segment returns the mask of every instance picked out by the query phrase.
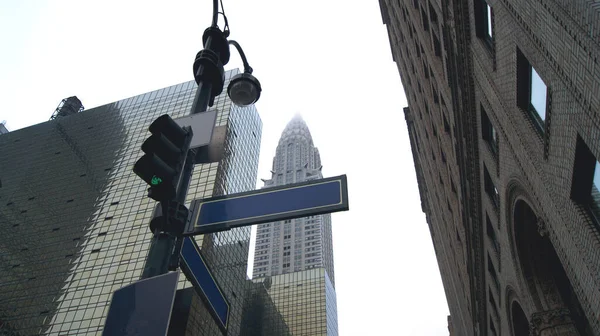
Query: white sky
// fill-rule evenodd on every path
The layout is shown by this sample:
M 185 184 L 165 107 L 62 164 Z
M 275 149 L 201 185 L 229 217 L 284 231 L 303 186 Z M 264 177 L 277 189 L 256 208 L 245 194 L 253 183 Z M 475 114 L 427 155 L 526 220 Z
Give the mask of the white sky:
M 326 176 L 348 174 L 351 211 L 333 215 L 334 251 L 340 335 L 448 335 L 446 318 L 448 310 L 427 225 L 421 209 L 412 156 L 402 108 L 407 105 L 396 66 L 393 62 L 386 32 L 377 0 L 305 0 L 299 1 L 223 0 L 231 29 L 231 37 L 241 44 L 264 89 L 257 107 L 264 123 L 259 177 L 267 178 L 281 131 L 296 112 L 300 112 L 310 128 L 315 144 L 319 148 Z M 212 1 L 56 1 L 1 1 L 0 6 L 0 91 L 2 99 L 1 120 L 7 120 L 7 127 L 12 130 L 47 121 L 62 98 L 75 95 L 89 108 L 193 79 L 192 66 L 195 55 L 201 48 L 201 36 L 211 19 Z M 234 50 L 227 69 L 243 66 Z

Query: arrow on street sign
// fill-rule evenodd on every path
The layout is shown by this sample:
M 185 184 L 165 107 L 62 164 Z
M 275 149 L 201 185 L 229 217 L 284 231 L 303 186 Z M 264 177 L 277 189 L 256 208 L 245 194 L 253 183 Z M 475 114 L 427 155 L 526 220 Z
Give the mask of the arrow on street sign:
M 191 205 L 192 217 L 183 234 L 187 236 L 222 231 L 237 227 L 310 216 L 349 210 L 348 202 L 347 181 L 346 174 L 335 177 L 276 187 L 194 201 Z
M 181 269 L 201 297 L 207 305 L 208 309 L 217 323 L 222 332 L 226 333 L 229 315 L 229 304 L 226 298 L 201 254 L 199 249 L 191 237 L 184 237 L 183 243 L 180 254 L 182 262 Z

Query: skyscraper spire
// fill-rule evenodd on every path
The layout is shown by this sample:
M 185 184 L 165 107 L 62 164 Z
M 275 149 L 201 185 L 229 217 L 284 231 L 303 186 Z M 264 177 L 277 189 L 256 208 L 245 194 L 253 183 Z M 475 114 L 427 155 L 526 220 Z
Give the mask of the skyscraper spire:
M 310 131 L 306 123 L 298 112 L 286 126 L 282 133 L 277 147 L 272 169 L 273 173 L 272 182 L 265 184 L 265 186 L 280 185 L 297 182 L 299 182 L 305 178 L 297 176 L 299 175 L 290 173 L 299 169 L 308 169 L 310 177 L 316 174 L 309 170 L 316 170 L 321 165 L 321 161 L 318 149 L 314 145 Z
M 269 244 L 262 244 L 263 239 L 257 239 L 257 252 L 261 250 L 268 251 L 272 256 L 266 264 L 262 259 L 254 264 L 254 276 L 274 275 L 323 266 L 334 284 L 333 256 L 331 234 L 331 215 L 323 215 L 312 218 L 302 218 L 291 221 L 276 222 L 271 233 L 269 228 Z M 322 178 L 321 167 L 321 161 L 318 149 L 314 145 L 309 128 L 298 112 L 286 126 L 281 135 L 273 162 L 270 179 L 262 179 L 266 187 L 278 186 Z M 259 232 L 267 227 L 271 227 L 271 224 L 261 224 L 258 228 Z M 309 239 L 312 246 L 307 250 L 304 245 Z M 282 244 L 285 251 L 277 249 Z
M 308 329 L 313 334 L 337 336 L 337 302 L 335 288 L 331 220 L 331 214 L 326 214 L 257 225 L 257 230 L 253 272 L 253 282 L 274 282 L 268 290 L 269 294 L 293 335 L 305 335 Z M 309 128 L 298 112 L 284 128 L 276 150 L 270 179 L 263 180 L 265 187 L 278 186 L 322 178 L 320 157 L 318 149 L 314 145 Z M 290 305 L 289 302 L 306 302 L 301 305 Z M 316 304 L 312 302 L 326 302 L 326 304 Z M 313 298 L 311 302 L 306 301 L 308 297 Z

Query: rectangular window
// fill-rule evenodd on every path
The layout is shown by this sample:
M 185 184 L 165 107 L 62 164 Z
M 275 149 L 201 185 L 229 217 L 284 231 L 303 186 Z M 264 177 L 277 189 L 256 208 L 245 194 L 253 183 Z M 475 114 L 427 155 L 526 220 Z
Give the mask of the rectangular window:
M 435 10 L 432 6 L 430 2 L 429 5 L 429 13 L 431 20 L 431 22 L 436 23 L 438 22 L 438 18 L 437 14 Z
M 521 51 L 517 47 L 517 103 L 518 107 L 527 112 L 536 127 L 540 132 L 544 132 L 544 126 L 547 112 L 546 107 L 548 90 L 547 86 L 541 78 L 538 73 L 531 65 Z
M 480 104 L 481 114 L 482 137 L 484 141 L 485 140 L 494 154 L 498 154 L 499 142 L 497 133 L 486 113 L 485 109 Z
M 487 37 L 491 39 L 493 38 L 492 16 L 492 9 L 490 5 L 486 2 L 485 1 L 486 9 L 487 32 Z
M 499 319 L 498 308 L 497 308 L 498 306 L 491 291 L 491 289 L 488 289 L 488 301 L 491 305 L 493 314 L 496 319 Z
M 488 273 L 489 273 L 491 278 L 494 285 L 494 287 L 498 294 L 499 292 L 500 294 L 500 285 L 495 268 L 489 255 L 488 253 L 487 259 Z
M 531 93 L 530 102 L 533 109 L 539 115 L 542 120 L 546 120 L 546 113 L 547 91 L 547 86 L 541 78 L 535 69 L 536 68 L 531 67 Z
M 446 133 L 450 133 L 450 126 L 445 114 L 444 112 L 443 117 L 444 129 Z
M 493 336 L 497 336 L 497 332 L 492 319 L 490 315 L 490 327 L 491 335 Z
M 596 229 L 600 231 L 600 164 L 583 139 L 578 134 L 576 142 L 575 158 L 572 181 L 571 194 L 571 198 L 585 208 L 595 224 Z
M 595 186 L 596 190 L 600 190 L 600 164 L 597 160 L 595 163 L 594 175 L 593 182 L 593 189 Z
M 423 29 L 426 31 L 430 30 L 429 29 L 429 20 L 427 14 L 424 10 L 425 9 L 421 8 L 421 16 L 423 25 Z
M 485 191 L 488 195 L 495 206 L 497 208 L 499 208 L 500 202 L 499 193 L 495 185 L 494 185 L 490 175 L 486 167 L 484 165 L 484 187 Z
M 493 27 L 493 8 L 484 0 L 474 0 L 475 27 L 477 37 L 481 38 L 487 46 L 491 49 L 493 49 L 494 30 Z
M 438 38 L 436 33 L 434 32 L 432 36 L 433 36 L 433 40 L 434 52 L 436 56 L 440 57 L 441 55 L 441 44 L 439 38 Z
M 597 160 L 587 145 L 580 136 L 577 136 L 576 145 L 571 194 L 571 198 L 578 203 L 588 203 L 592 200 L 593 186 L 598 186 L 600 173 L 597 175 L 597 170 L 598 164 Z
M 500 256 L 500 246 L 497 240 L 496 234 L 490 219 L 488 215 L 486 213 L 486 230 L 487 236 L 497 256 Z

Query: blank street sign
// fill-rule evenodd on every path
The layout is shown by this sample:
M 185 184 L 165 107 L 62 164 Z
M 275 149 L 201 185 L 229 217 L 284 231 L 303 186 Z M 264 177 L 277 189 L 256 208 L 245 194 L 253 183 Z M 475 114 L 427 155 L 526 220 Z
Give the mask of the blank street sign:
M 191 149 L 207 145 L 210 143 L 215 125 L 217 113 L 217 109 L 212 109 L 212 110 L 200 113 L 185 116 L 174 120 L 180 127 L 188 126 L 192 126 L 193 136 L 190 147 Z
M 191 204 L 192 218 L 183 235 L 193 235 L 227 230 L 236 227 L 303 217 L 348 210 L 348 203 L 347 180 L 345 175 L 335 177 L 271 188 L 195 201 Z
M 169 322 L 177 287 L 179 272 L 173 272 L 137 281 L 114 292 L 109 309 L 103 334 L 107 336 L 136 336 L 140 335 L 151 336 L 165 336 L 168 330 Z

